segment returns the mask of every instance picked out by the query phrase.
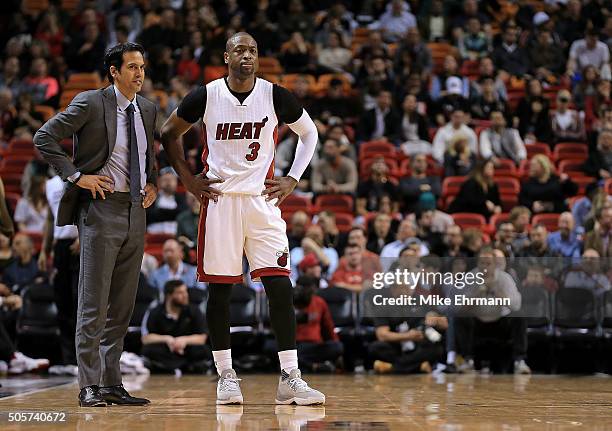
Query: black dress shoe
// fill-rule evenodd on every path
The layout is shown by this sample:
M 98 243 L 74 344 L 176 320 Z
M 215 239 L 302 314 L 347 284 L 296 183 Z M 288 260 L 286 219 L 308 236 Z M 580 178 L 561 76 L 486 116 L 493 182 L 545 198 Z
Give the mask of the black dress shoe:
M 106 407 L 107 403 L 101 395 L 100 395 L 98 386 L 93 385 L 82 388 L 79 394 L 79 406 L 84 407 Z
M 121 384 L 117 386 L 103 387 L 102 386 L 99 390 L 100 395 L 109 405 L 113 404 L 122 405 L 128 405 L 139 406 L 149 404 L 150 402 L 148 399 L 135 397 L 131 396 L 124 388 Z

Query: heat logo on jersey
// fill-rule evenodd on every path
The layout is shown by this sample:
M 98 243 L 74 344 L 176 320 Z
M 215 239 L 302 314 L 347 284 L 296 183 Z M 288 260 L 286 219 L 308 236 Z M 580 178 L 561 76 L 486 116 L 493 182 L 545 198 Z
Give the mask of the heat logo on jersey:
M 276 255 L 278 257 L 277 262 L 278 266 L 283 267 L 287 266 L 288 260 L 289 252 L 287 248 L 285 250 L 281 252 L 282 251 L 277 252 Z
M 216 130 L 216 140 L 234 140 L 245 139 L 249 140 L 254 139 L 259 139 L 261 131 L 268 120 L 267 115 L 259 122 L 235 123 L 218 123 Z

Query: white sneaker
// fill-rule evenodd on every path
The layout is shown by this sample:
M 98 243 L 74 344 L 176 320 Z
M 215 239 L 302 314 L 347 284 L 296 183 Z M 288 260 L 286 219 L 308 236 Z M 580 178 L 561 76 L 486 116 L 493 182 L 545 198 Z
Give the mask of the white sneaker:
M 50 375 L 61 375 L 66 376 L 66 375 L 78 377 L 78 367 L 75 365 L 55 365 L 50 367 L 48 371 Z
M 295 403 L 299 405 L 310 405 L 325 404 L 325 395 L 318 391 L 309 387 L 307 383 L 301 378 L 301 373 L 299 369 L 292 369 L 289 375 L 285 371 L 281 371 L 281 375 L 279 379 L 279 383 L 277 391 L 276 400 L 276 404 L 290 404 Z
M 47 369 L 49 366 L 49 359 L 35 359 L 28 357 L 20 352 L 14 352 L 14 358 L 10 361 L 9 370 L 9 374 L 22 374 L 28 372 L 39 371 Z
M 232 369 L 227 369 L 222 372 L 217 385 L 217 399 L 216 404 L 243 404 L 243 398 L 239 384 L 240 379 L 237 378 L 236 372 Z
M 514 364 L 514 374 L 531 374 L 531 370 L 530 368 L 522 358 L 521 360 L 515 361 Z

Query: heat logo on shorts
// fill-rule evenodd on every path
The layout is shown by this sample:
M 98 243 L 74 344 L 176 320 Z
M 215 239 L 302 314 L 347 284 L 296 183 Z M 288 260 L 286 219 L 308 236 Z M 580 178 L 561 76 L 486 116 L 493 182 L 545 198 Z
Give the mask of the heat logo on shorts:
M 277 263 L 279 267 L 283 267 L 287 266 L 289 253 L 288 254 L 288 249 L 283 250 L 285 251 L 278 251 L 276 254 L 277 258 L 278 256 Z
M 266 115 L 260 122 L 234 123 L 218 123 L 217 125 L 215 138 L 217 141 L 222 140 L 232 140 L 245 139 L 250 140 L 255 139 L 259 139 L 261 131 L 269 119 Z

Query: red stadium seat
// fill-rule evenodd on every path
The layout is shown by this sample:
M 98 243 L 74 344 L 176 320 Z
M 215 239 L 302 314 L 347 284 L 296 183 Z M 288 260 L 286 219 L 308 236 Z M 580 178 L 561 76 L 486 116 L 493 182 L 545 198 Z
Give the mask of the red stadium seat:
M 558 228 L 558 224 L 559 214 L 555 213 L 541 213 L 533 216 L 531 222 L 532 227 L 537 224 L 542 224 L 546 227 L 549 232 L 556 231 Z
M 14 213 L 16 207 L 18 202 L 21 197 L 21 195 L 20 194 L 11 192 L 12 193 L 7 193 L 6 192 L 5 197 L 10 213 Z
M 537 154 L 544 154 L 548 156 L 549 157 L 551 157 L 551 152 L 550 148 L 548 144 L 536 142 L 536 143 L 526 145 L 527 157 L 530 158 Z
M 497 214 L 495 214 L 490 218 L 489 222 L 490 230 L 494 232 L 498 229 L 500 224 L 504 223 L 509 221 L 509 213 L 505 212 Z
M 444 198 L 451 196 L 455 196 L 459 191 L 463 183 L 467 180 L 467 176 L 449 176 L 444 179 L 442 183 L 442 198 L 446 199 Z
M 500 196 L 502 211 L 505 212 L 509 212 L 516 206 L 518 206 L 518 194 L 501 194 L 500 192 Z
M 570 159 L 559 160 L 558 169 L 559 173 L 565 173 L 571 176 L 584 176 L 585 174 L 583 167 L 585 159 L 581 158 L 574 158 Z
M 586 186 L 598 180 L 594 177 L 584 176 L 573 176 L 572 175 L 571 180 L 579 186 L 577 194 L 581 196 L 586 194 Z
M 483 229 L 486 225 L 486 219 L 481 214 L 471 213 L 456 213 L 451 215 L 456 225 L 460 226 L 463 229 L 469 228 L 473 227 Z
M 518 171 L 516 165 L 513 160 L 509 159 L 498 159 L 499 165 L 495 167 L 495 176 L 511 176 L 518 177 Z
M 386 141 L 370 141 L 362 143 L 359 149 L 359 159 L 362 160 L 367 158 L 371 158 L 377 156 L 396 157 L 396 147 L 388 142 Z
M 263 74 L 282 74 L 283 70 L 279 60 L 273 57 L 259 57 L 259 69 L 258 73 Z
M 494 181 L 498 188 L 500 194 L 514 194 L 518 195 L 520 192 L 520 183 L 518 179 L 513 177 L 503 176 L 496 176 L 494 177 Z
M 359 174 L 360 178 L 364 179 L 370 176 L 371 171 L 371 167 L 374 162 L 377 158 L 367 158 L 361 160 L 359 164 Z M 396 158 L 385 156 L 384 160 L 389 169 L 389 177 L 396 177 L 400 175 L 400 171 L 397 160 Z
M 339 231 L 343 233 L 349 232 L 353 225 L 354 218 L 351 214 L 339 213 L 335 215 L 336 221 L 336 227 L 337 225 Z
M 311 203 L 310 199 L 299 195 L 293 194 L 286 197 L 284 201 L 281 203 L 280 208 L 283 213 L 293 213 L 297 211 L 303 211 L 310 215 L 311 211 Z
M 554 146 L 553 159 L 556 161 L 567 159 L 586 159 L 588 156 L 588 147 L 586 143 L 559 143 Z
M 318 196 L 315 201 L 316 212 L 319 212 L 324 210 L 328 210 L 333 211 L 337 215 L 341 213 L 346 214 L 353 214 L 354 208 L 354 201 L 352 197 L 348 195 L 336 194 L 324 194 Z
M 145 236 L 145 241 L 148 246 L 158 246 L 162 247 L 165 241 L 175 238 L 175 236 L 170 234 L 160 233 L 147 233 Z

